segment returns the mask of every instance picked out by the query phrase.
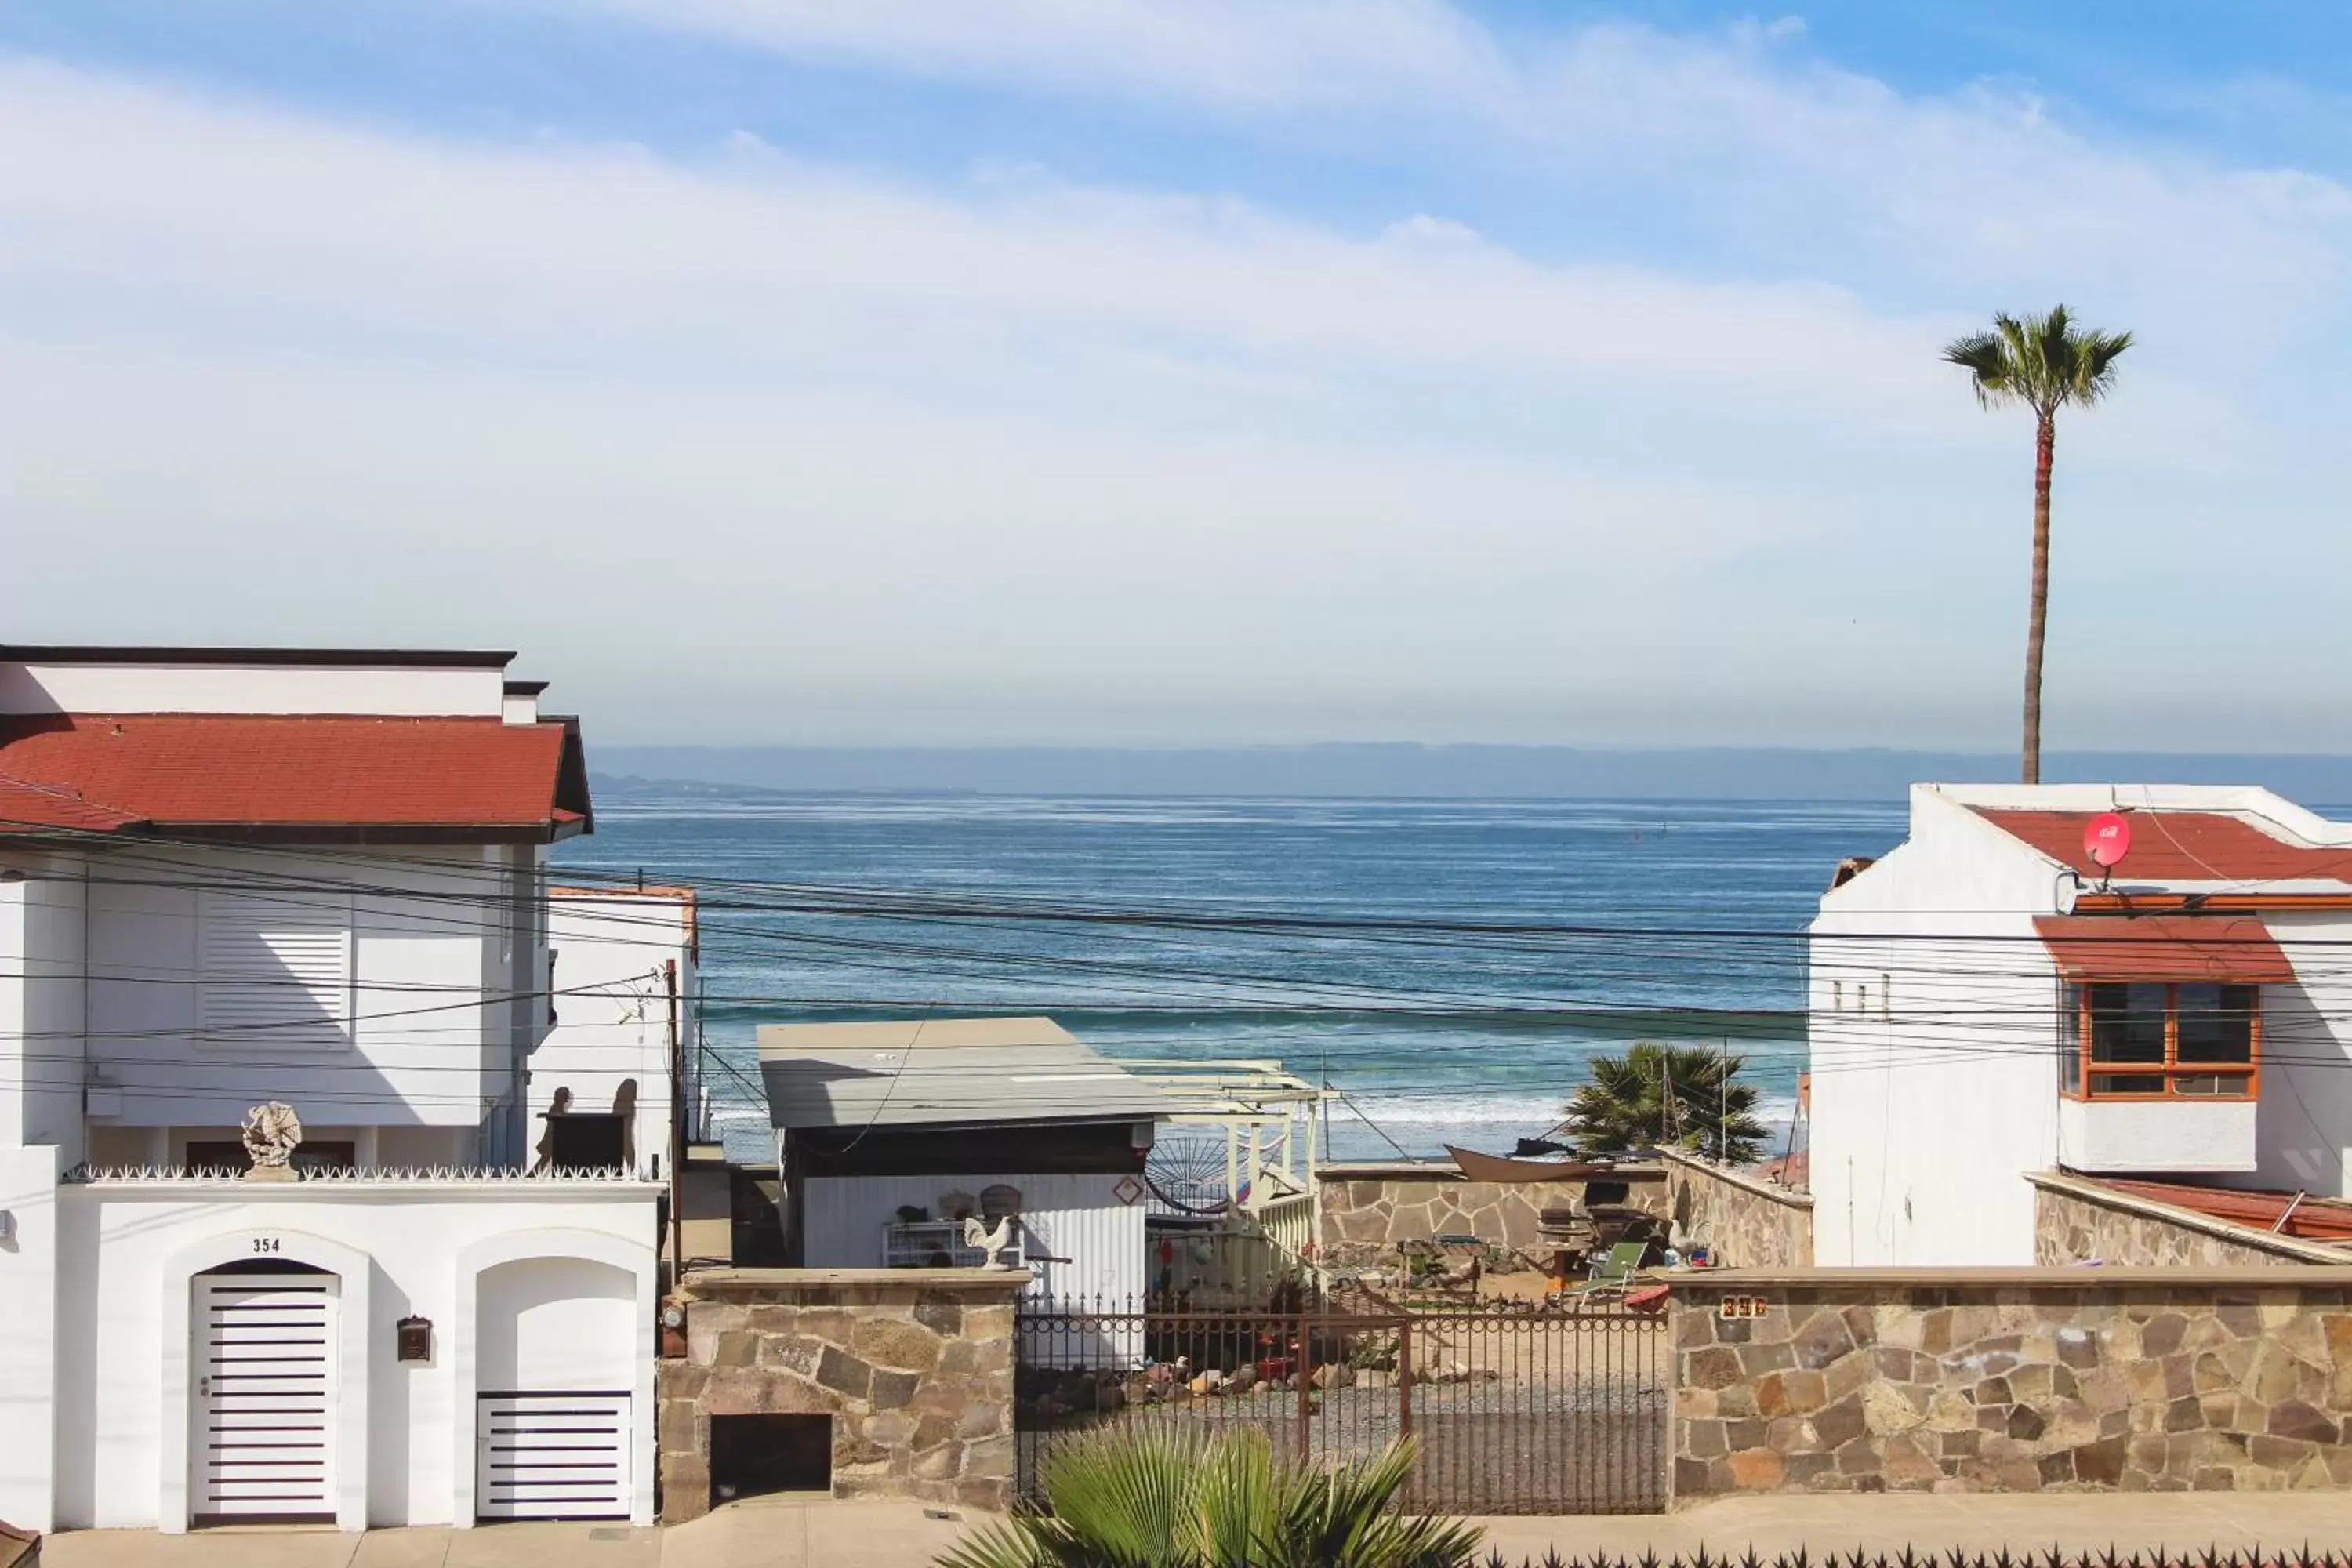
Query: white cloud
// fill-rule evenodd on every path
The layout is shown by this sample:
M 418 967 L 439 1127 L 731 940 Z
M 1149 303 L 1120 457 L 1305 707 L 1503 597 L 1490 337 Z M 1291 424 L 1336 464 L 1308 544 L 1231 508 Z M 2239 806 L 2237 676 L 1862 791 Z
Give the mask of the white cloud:
M 2281 171 L 2226 168 L 2176 148 L 2125 147 L 2024 88 L 1966 82 L 1945 93 L 1906 95 L 1810 52 L 1802 18 L 1790 16 L 1685 34 L 1613 23 L 1494 30 L 1442 0 L 874 0 L 848 5 L 809 0 L 487 0 L 717 37 L 804 60 L 1131 107 L 1138 96 L 1169 112 L 1314 123 L 1346 113 L 1349 141 L 1377 157 L 1451 128 L 1444 156 L 1535 159 L 1561 177 L 1608 180 L 1614 194 L 1696 214 L 1690 228 L 1772 270 L 1869 279 L 1886 297 L 1909 300 L 1970 288 L 2012 306 L 2060 296 L 2117 319 L 2181 313 L 2234 288 L 2233 324 L 2210 329 L 2217 346 L 2252 331 L 2273 344 L 2315 312 L 2339 325 L 2352 247 L 2352 196 L 2338 181 Z
M 2014 424 L 1976 416 L 1933 348 L 1977 306 L 1888 309 L 1834 283 L 1541 262 L 1434 213 L 1357 236 L 1214 196 L 1074 187 L 1032 169 L 936 188 L 813 164 L 746 136 L 690 161 L 549 138 L 507 146 L 370 129 L 29 61 L 0 62 L 0 143 L 43 153 L 0 162 L 0 314 L 11 330 L 0 394 L 0 495 L 14 548 L 0 609 L 25 639 L 520 641 L 617 738 L 887 739 L 1444 736 L 1614 739 L 1741 738 L 1952 740 L 1955 713 L 2008 733 L 2023 443 Z M 2334 477 L 2247 388 L 2277 380 L 2258 347 L 2242 363 L 2153 334 L 2126 399 L 2065 437 L 2065 551 L 2191 540 L 2222 498 L 2243 549 L 2297 554 L 2299 581 L 2352 564 L 2289 500 Z M 2129 689 L 2171 660 L 2206 681 L 2252 686 L 2266 673 L 2258 647 L 2147 644 L 2144 626 L 2208 585 L 2135 579 L 2130 602 L 2074 604 L 2061 638 L 2117 627 L 2114 647 L 2069 647 L 2057 690 Z M 2262 195 L 2324 260 L 2330 187 L 2279 177 Z M 679 702 L 686 669 L 704 679 L 730 706 Z

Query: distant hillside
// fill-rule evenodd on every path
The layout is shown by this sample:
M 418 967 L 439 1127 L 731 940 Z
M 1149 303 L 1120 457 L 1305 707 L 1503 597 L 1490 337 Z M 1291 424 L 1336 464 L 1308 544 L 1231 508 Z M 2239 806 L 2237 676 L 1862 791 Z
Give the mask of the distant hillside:
M 1983 782 L 2014 778 L 2013 754 L 1908 751 L 1710 748 L 1616 750 L 1538 746 L 1358 744 L 1214 748 L 736 748 L 689 746 L 598 746 L 592 743 L 591 763 L 604 798 L 620 800 L 660 780 L 670 795 L 682 784 L 732 791 L 938 793 L 1015 795 L 1223 795 L 1890 800 L 1917 781 Z M 2352 756 L 2194 754 L 2118 752 L 2056 752 L 2044 760 L 2051 781 L 2261 784 L 2305 805 L 2352 801 Z

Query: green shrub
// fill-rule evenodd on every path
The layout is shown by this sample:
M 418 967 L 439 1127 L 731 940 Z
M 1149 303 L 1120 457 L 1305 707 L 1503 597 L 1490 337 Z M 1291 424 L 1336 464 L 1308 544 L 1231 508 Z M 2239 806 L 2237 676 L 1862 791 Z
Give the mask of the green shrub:
M 939 1560 L 939 1568 L 1472 1568 L 1482 1532 L 1455 1521 L 1406 1516 L 1393 1506 L 1412 1473 L 1415 1451 L 1408 1441 L 1328 1471 L 1276 1460 L 1266 1435 L 1255 1429 L 1209 1436 L 1181 1427 L 1140 1426 L 1102 1430 L 1068 1440 L 1044 1460 L 1039 1476 L 1045 1502 L 985 1527 Z

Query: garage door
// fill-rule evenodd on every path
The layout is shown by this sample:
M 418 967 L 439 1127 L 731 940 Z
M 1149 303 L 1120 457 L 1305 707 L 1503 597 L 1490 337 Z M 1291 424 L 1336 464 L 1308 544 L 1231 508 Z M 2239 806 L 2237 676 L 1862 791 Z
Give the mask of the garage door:
M 629 1512 L 632 1396 L 625 1391 L 509 1391 L 480 1394 L 478 1403 L 477 1512 L 482 1519 L 627 1519 Z
M 190 1448 L 192 1515 L 195 1523 L 279 1521 L 333 1522 L 335 1310 L 338 1280 L 328 1273 L 199 1275 L 195 1280 L 194 1365 L 195 1428 Z

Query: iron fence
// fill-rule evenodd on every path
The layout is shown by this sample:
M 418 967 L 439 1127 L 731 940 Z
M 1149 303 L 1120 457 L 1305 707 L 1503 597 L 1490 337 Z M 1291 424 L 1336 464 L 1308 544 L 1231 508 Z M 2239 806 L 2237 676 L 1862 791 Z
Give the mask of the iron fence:
M 1417 1438 L 1420 1457 L 1403 1504 L 1416 1511 L 1474 1514 L 1655 1512 L 1666 1505 L 1667 1362 L 1661 1319 L 1604 1308 L 1546 1309 L 1486 1302 L 1416 1311 L 1345 1311 L 1310 1301 L 1290 1310 L 1188 1310 L 1054 1300 L 1024 1306 L 1017 1321 L 1015 1384 L 1018 1476 L 1024 1496 L 1036 1497 L 1039 1465 L 1055 1446 L 1075 1434 L 1118 1423 L 1176 1423 L 1209 1430 L 1244 1426 L 1265 1431 L 1280 1453 L 1322 1467 L 1376 1453 L 1401 1436 Z
M 1815 1556 L 1801 1549 L 1768 1555 L 1755 1552 L 1712 1553 L 1701 1548 L 1688 1557 L 1648 1554 L 1636 1558 L 1603 1553 L 1585 1556 L 1549 1552 L 1544 1557 L 1523 1559 L 1516 1568 L 2352 1568 L 2352 1553 L 2317 1551 L 2307 1545 L 2277 1551 L 2258 1546 L 2237 1549 L 2124 1552 L 2113 1548 L 2070 1552 L 2056 1549 L 1978 1551 L 1906 1546 L 1895 1551 L 1830 1551 Z M 1513 1568 L 1502 1553 L 1491 1552 L 1479 1560 L 1479 1568 Z

